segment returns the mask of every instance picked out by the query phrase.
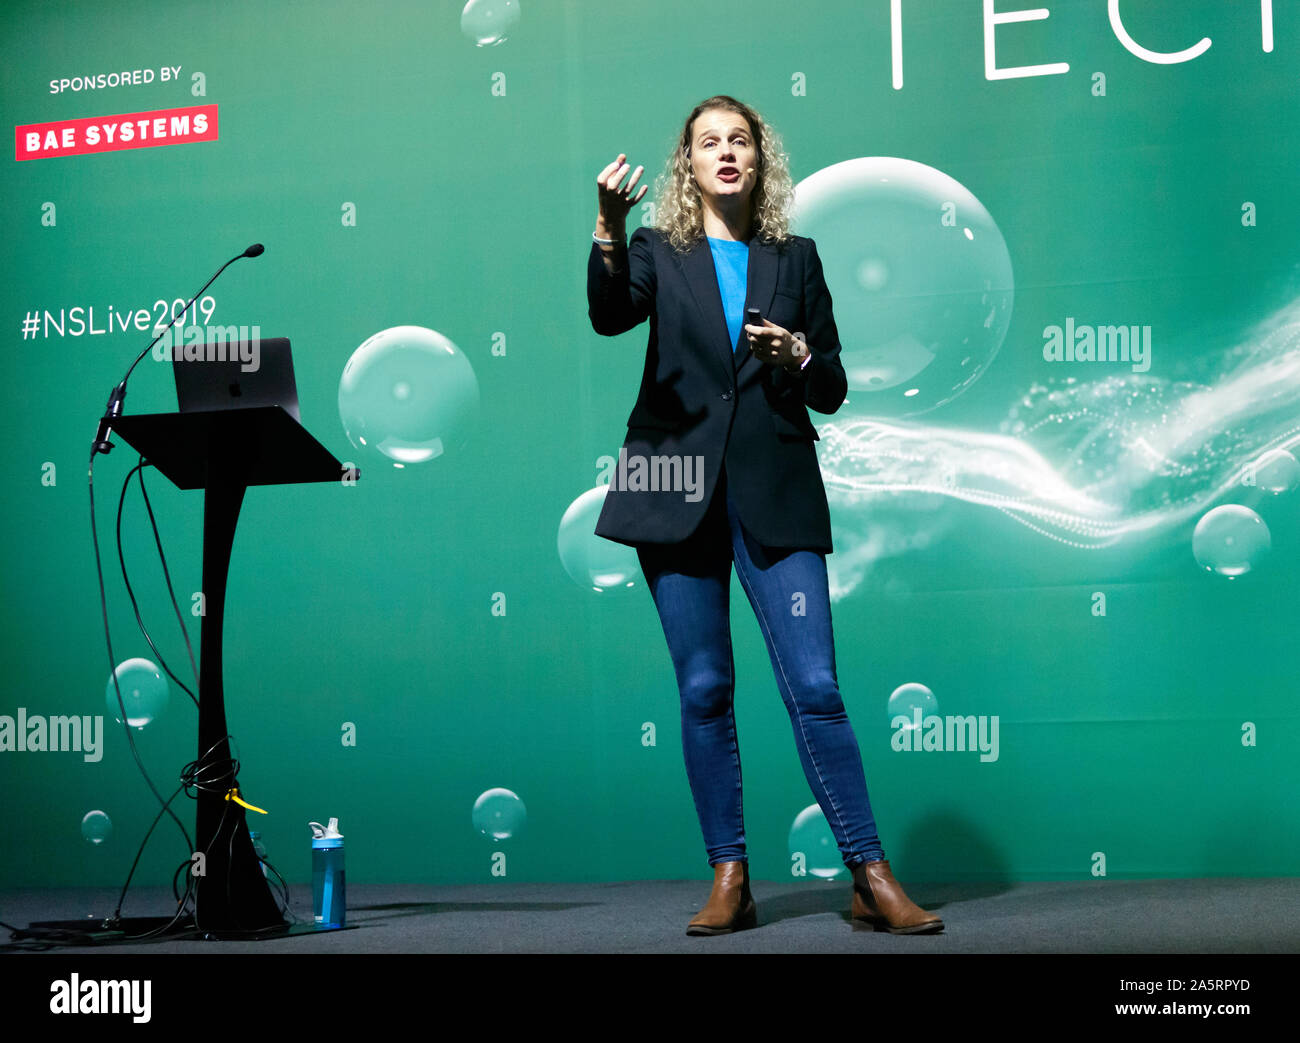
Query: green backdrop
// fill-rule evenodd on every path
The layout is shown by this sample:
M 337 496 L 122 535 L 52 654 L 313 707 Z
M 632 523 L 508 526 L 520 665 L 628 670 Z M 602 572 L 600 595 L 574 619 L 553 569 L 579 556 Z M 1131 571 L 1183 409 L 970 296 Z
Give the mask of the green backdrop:
M 217 140 L 6 161 L 5 333 L 3 637 L 6 715 L 104 715 L 109 672 L 92 553 L 84 460 L 105 400 L 148 334 L 72 332 L 71 308 L 124 311 L 189 296 L 221 262 L 257 241 L 266 255 L 234 265 L 212 289 L 214 319 L 292 338 L 303 424 L 340 459 L 362 464 L 360 482 L 250 489 L 236 535 L 226 619 L 226 711 L 269 858 L 292 882 L 309 879 L 309 820 L 339 816 L 352 881 L 619 880 L 708 874 L 679 747 L 677 692 L 658 620 L 643 582 L 602 593 L 573 582 L 556 551 L 560 519 L 620 445 L 644 359 L 646 326 L 610 340 L 592 333 L 584 294 L 597 172 L 621 150 L 654 175 L 695 103 L 721 91 L 753 104 L 782 135 L 796 182 L 849 159 L 898 156 L 943 173 L 977 197 L 1003 239 L 1015 280 L 1003 337 L 974 322 L 987 346 L 978 379 L 923 416 L 852 391 L 842 417 L 813 416 L 836 524 L 836 661 L 887 855 L 907 880 L 1293 875 L 1300 868 L 1295 647 L 1300 536 L 1294 476 L 1296 357 L 1299 22 L 1282 4 L 1123 0 L 1124 32 L 1152 52 L 1212 44 L 1193 60 L 1156 63 L 1126 48 L 1102 0 L 1051 0 L 1047 19 L 998 22 L 979 0 L 903 0 L 894 37 L 889 0 L 619 4 L 526 0 L 468 12 L 508 38 L 480 47 L 462 26 L 462 3 L 427 0 L 364 5 L 283 0 L 257 5 L 180 2 L 5 4 L 1 103 L 12 126 L 215 104 Z M 0 750 L 5 805 L 0 886 L 118 884 L 156 809 L 110 716 L 99 762 L 72 751 Z M 351 444 L 338 412 L 342 367 L 368 337 L 407 324 L 448 337 L 472 367 L 481 405 L 467 439 L 428 461 L 398 469 Z M 757 877 L 791 877 L 793 820 L 812 803 L 755 619 L 733 580 L 733 619 L 749 845 Z M 871 228 L 835 223 L 819 239 L 846 353 L 875 335 L 846 317 L 853 298 L 887 311 L 917 300 L 947 247 L 916 243 L 922 274 L 891 303 L 887 276 L 846 264 Z M 906 683 L 926 686 L 935 713 L 998 719 L 999 753 L 897 750 L 890 695 Z M 145 617 L 177 675 L 189 674 L 138 492 L 126 504 L 124 548 Z M 146 656 L 113 554 L 113 510 L 135 454 L 121 442 L 94 470 L 116 660 Z M 1150 368 L 1045 359 L 1046 330 L 1066 322 L 1150 327 Z M 1252 510 L 1272 545 L 1235 578 L 1197 562 L 1192 531 L 1209 510 L 1230 503 Z M 183 608 L 200 585 L 202 498 L 146 478 Z M 173 684 L 167 708 L 135 736 L 150 773 L 167 794 L 194 753 L 195 708 Z M 486 837 L 471 818 L 476 798 L 497 786 L 517 794 L 527 818 L 506 840 Z M 127 413 L 175 410 L 171 368 L 146 359 L 132 376 Z M 188 855 L 175 827 L 160 825 L 137 879 L 162 884 Z M 51 80 L 180 66 L 168 81 L 51 92 Z M 1001 69 L 1066 62 L 1069 71 L 988 78 L 986 36 Z M 112 835 L 90 845 L 79 824 L 94 809 L 112 818 Z M 863 202 L 923 222 L 924 211 L 863 188 Z M 1276 491 L 1240 479 L 1267 453 Z M 1230 517 L 1226 541 L 1260 531 Z

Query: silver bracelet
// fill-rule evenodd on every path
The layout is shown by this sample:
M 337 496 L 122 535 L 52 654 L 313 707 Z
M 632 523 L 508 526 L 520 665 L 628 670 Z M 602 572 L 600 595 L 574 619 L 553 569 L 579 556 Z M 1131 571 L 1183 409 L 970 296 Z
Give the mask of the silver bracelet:
M 598 244 L 603 245 L 615 245 L 622 241 L 615 239 L 603 239 L 596 236 L 593 231 L 593 241 Z

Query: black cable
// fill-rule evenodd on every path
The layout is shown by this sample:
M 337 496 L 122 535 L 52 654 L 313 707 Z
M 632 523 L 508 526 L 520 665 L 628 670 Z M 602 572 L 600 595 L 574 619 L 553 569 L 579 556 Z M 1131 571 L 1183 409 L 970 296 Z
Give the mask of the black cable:
M 201 791 L 225 793 L 236 783 L 240 764 L 239 759 L 232 757 L 222 758 L 212 763 L 207 760 L 222 742 L 233 741 L 233 737 L 228 733 L 215 743 L 199 758 L 185 765 L 180 777 L 188 795 L 195 799 L 196 795 L 188 791 L 192 788 Z M 215 770 L 215 765 L 229 765 L 223 772 L 210 777 L 205 773 L 205 769 Z
M 95 944 L 94 936 L 80 929 L 56 928 L 18 928 L 6 923 L 2 925 L 11 931 L 11 941 L 0 945 L 0 951 L 43 951 L 60 946 L 90 946 Z
M 228 801 L 223 808 L 221 817 L 204 853 L 205 859 L 209 853 L 209 849 L 216 841 L 225 825 L 227 817 L 230 811 L 230 805 Z M 194 920 L 196 927 L 200 932 L 204 930 L 200 917 L 198 889 L 195 889 Z M 229 907 L 229 874 L 227 874 L 227 904 Z
M 182 901 L 182 896 L 177 893 L 177 879 L 182 871 L 187 867 L 193 868 L 193 862 L 191 858 L 178 865 L 177 869 L 173 872 L 172 884 L 173 898 L 178 902 Z M 184 898 L 188 901 L 189 893 L 189 884 Z
M 228 794 L 237 787 L 240 762 L 237 756 L 209 761 L 209 757 L 222 741 L 234 742 L 233 736 L 227 734 L 205 752 L 202 758 L 187 765 L 181 774 L 188 793 L 192 786 L 195 790 Z M 235 917 L 237 929 L 243 934 L 254 936 L 282 931 L 283 927 L 278 925 L 257 929 L 246 929 L 238 919 L 231 893 L 231 877 L 228 873 L 225 880 L 226 892 L 226 906 Z M 228 798 L 221 817 L 205 852 L 205 857 L 226 824 L 233 802 Z M 269 866 L 279 879 L 283 894 L 282 917 L 289 911 L 288 885 L 270 863 L 259 856 L 258 863 Z M 198 905 L 198 894 L 195 888 L 194 899 L 194 920 L 197 930 L 203 931 Z M 228 840 L 227 865 L 233 860 L 233 846 L 236 832 L 232 829 Z
M 199 760 L 187 764 L 181 773 L 181 784 L 168 800 L 167 805 L 171 804 L 183 789 L 187 796 L 197 799 L 196 795 L 189 793 L 190 786 L 194 784 L 194 777 L 198 772 L 200 763 L 214 751 L 220 743 L 232 738 L 229 734 L 211 746 Z M 141 844 L 120 895 L 118 905 L 112 917 L 105 921 L 106 926 L 120 922 L 121 907 L 143 850 L 166 808 L 155 817 Z M 177 899 L 181 903 L 171 922 L 164 928 L 157 929 L 140 936 L 126 936 L 125 940 L 133 940 L 137 938 L 146 938 L 169 929 L 180 917 L 194 887 L 191 876 L 184 899 Z M 220 775 L 210 784 L 196 786 L 201 789 L 218 790 L 219 786 L 213 783 L 220 783 L 227 775 Z M 231 786 L 237 775 L 238 761 L 228 761 L 232 766 L 229 776 Z M 194 857 L 192 853 L 183 864 L 193 865 Z M 173 894 L 176 898 L 175 872 L 173 878 Z M 205 850 L 204 857 L 209 853 Z M 197 895 L 195 899 L 197 906 Z
M 138 473 L 141 490 L 150 519 L 168 588 L 170 598 L 184 637 L 197 684 L 198 674 L 189 637 L 175 595 L 156 522 L 143 480 L 143 468 L 150 465 L 141 454 L 137 463 L 124 479 L 116 518 L 116 537 L 119 559 L 125 585 L 141 632 L 166 672 L 186 692 L 197 707 L 199 703 L 193 692 L 182 682 L 168 666 L 148 631 L 132 588 L 126 566 L 122 541 L 122 523 L 126 493 L 132 476 Z M 170 813 L 180 826 L 179 821 L 169 807 L 183 789 L 190 796 L 195 796 L 188 791 L 192 783 L 200 789 L 216 789 L 222 781 L 228 779 L 227 792 L 237 779 L 238 761 L 229 761 L 230 770 L 206 781 L 206 785 L 195 782 L 200 769 L 200 761 L 190 762 L 182 772 L 182 784 L 162 806 L 138 848 L 119 897 L 117 908 L 104 924 L 110 926 L 121 921 L 121 909 L 143 851 L 164 813 Z M 114 680 L 123 722 L 128 722 L 114 667 Z M 93 486 L 93 453 L 90 473 L 91 489 L 92 530 L 97 534 L 94 525 Z M 183 900 L 168 928 L 179 919 L 184 910 Z M 154 788 L 137 754 L 136 760 L 150 787 Z M 182 832 L 185 836 L 188 850 L 193 852 L 193 845 L 182 825 Z M 215 744 L 204 755 L 204 759 L 216 748 Z M 193 887 L 190 883 L 186 893 L 186 901 Z M 138 937 L 147 937 L 160 932 L 154 931 Z M 96 557 L 99 564 L 98 544 L 96 540 Z M 104 596 L 101 571 L 101 599 Z M 105 622 L 107 635 L 107 617 L 105 608 Z M 192 865 L 193 855 L 188 860 Z M 126 936 L 129 940 L 136 936 Z M 128 738 L 131 738 L 128 725 Z M 112 654 L 110 641 L 110 659 Z M 174 877 L 173 892 L 175 898 Z M 133 753 L 135 748 L 132 740 Z
M 222 742 L 233 741 L 233 737 L 228 734 L 215 743 L 198 759 L 187 764 L 181 774 L 181 785 L 172 796 L 172 801 L 183 789 L 190 798 L 197 799 L 197 793 L 190 793 L 191 788 L 200 791 L 228 793 L 237 781 L 239 762 L 236 758 L 223 758 L 213 761 L 207 760 Z M 171 930 L 182 917 L 189 900 L 193 899 L 194 907 L 191 915 L 192 929 L 202 932 L 198 909 L 198 891 L 193 874 L 194 856 L 190 856 L 173 875 L 173 895 L 178 901 L 178 907 L 170 922 L 141 935 L 127 936 L 114 941 L 139 941 L 163 934 Z M 231 808 L 227 803 L 212 837 L 202 853 L 205 860 L 210 854 L 212 845 L 225 825 Z M 176 875 L 186 866 L 190 867 L 185 896 L 176 896 Z M 229 904 L 229 876 L 227 876 L 227 903 Z M 161 816 L 161 811 L 150 829 L 150 833 Z M 234 834 L 232 829 L 230 841 L 233 845 Z M 217 769 L 222 765 L 226 766 L 223 771 Z
M 120 922 L 122 905 L 143 851 L 163 814 L 170 814 L 185 838 L 187 851 L 192 851 L 193 845 L 183 824 L 171 809 L 171 805 L 183 787 L 179 788 L 164 802 L 144 767 L 135 744 L 121 692 L 115 659 L 112 649 L 106 604 L 106 595 L 95 521 L 93 482 L 94 453 L 92 452 L 88 474 L 92 533 L 111 673 L 122 722 L 132 754 L 142 775 L 162 807 L 139 846 L 123 887 L 114 913 L 105 921 L 106 925 Z M 125 497 L 131 476 L 145 464 L 142 456 L 140 461 L 124 480 L 117 513 L 117 540 L 119 559 L 138 623 L 150 646 L 162 658 L 148 633 L 131 588 L 126 568 L 121 540 L 121 522 Z M 196 705 L 198 700 L 189 692 Z
M 182 790 L 197 800 L 197 791 L 229 793 L 237 783 L 239 761 L 233 757 L 208 759 L 222 741 L 233 740 L 229 733 L 181 771 L 181 785 L 165 802 L 144 766 L 133 737 L 121 691 L 112 644 L 101 555 L 96 522 L 93 477 L 96 452 L 92 449 L 88 470 L 88 490 L 92 538 L 108 659 L 122 724 L 136 766 L 161 807 L 139 847 L 120 894 L 117 909 L 105 925 L 120 922 L 121 908 L 144 849 L 164 814 L 169 815 L 181 831 L 188 852 L 194 852 L 194 843 L 171 805 Z M 129 580 L 122 543 L 121 528 L 126 491 L 132 476 L 138 472 L 141 489 L 157 545 L 172 605 L 183 633 L 192 668 L 198 684 L 198 671 L 192 648 L 167 567 L 156 520 L 143 481 L 143 468 L 150 465 L 142 456 L 125 478 L 118 506 L 116 532 L 120 566 L 138 624 L 143 635 L 164 669 L 198 707 L 198 699 L 167 665 L 147 629 Z M 173 873 L 173 895 L 179 905 L 169 924 L 138 936 L 128 936 L 122 940 L 142 940 L 169 930 L 181 919 L 192 896 L 194 928 L 201 930 L 197 891 L 191 875 L 184 896 L 177 898 Z M 39 936 L 10 927 L 16 941 L 31 939 L 50 944 L 94 944 L 93 937 L 81 931 L 45 931 Z M 281 914 L 288 912 L 288 886 L 276 870 L 259 858 L 260 863 L 270 866 L 280 883 L 284 901 Z M 225 826 L 230 809 L 227 803 L 208 849 Z M 274 927 L 246 933 L 254 934 L 281 929 Z M 230 880 L 227 876 L 227 902 L 230 906 Z M 193 865 L 192 853 L 183 864 Z
M 92 448 L 88 470 L 88 483 L 91 529 L 107 649 L 111 676 L 121 715 L 121 721 L 132 755 L 141 774 L 158 803 L 167 810 L 185 839 L 187 851 L 193 851 L 193 844 L 185 827 L 161 796 L 144 767 L 132 735 L 117 675 L 117 666 L 111 643 L 111 630 L 108 618 L 106 592 L 96 526 L 93 481 L 93 471 L 97 454 Z
M 195 680 L 196 689 L 200 687 L 200 675 L 187 627 L 183 619 L 174 591 L 162 546 L 158 528 L 144 482 L 142 468 L 138 476 L 141 493 L 151 524 L 159 554 L 160 561 L 170 597 L 187 650 Z
M 187 693 L 197 709 L 199 703 L 198 698 L 171 670 L 151 636 L 144 621 L 127 572 L 122 541 L 122 524 L 125 498 L 132 476 L 139 473 L 142 493 L 144 492 L 143 479 L 143 468 L 150 465 L 141 455 L 139 461 L 127 475 L 123 482 L 116 518 L 116 538 L 119 561 L 125 586 L 141 633 L 163 669 L 174 682 Z M 149 514 L 172 602 L 180 619 L 179 609 L 176 603 L 153 513 L 150 508 Z M 186 645 L 190 647 L 188 634 L 182 621 L 182 631 L 185 635 Z M 195 685 L 199 685 L 197 668 L 195 667 Z M 193 653 L 190 648 L 191 663 L 194 667 Z
M 232 874 L 227 873 L 225 880 L 225 893 L 226 906 L 235 920 L 237 930 L 243 934 L 254 936 L 282 931 L 282 925 L 272 925 L 267 927 L 250 929 L 244 926 L 239 919 L 231 890 Z M 231 768 L 224 793 L 228 794 L 232 789 L 236 789 L 237 779 L 240 762 L 233 756 L 230 760 Z M 233 847 L 236 835 L 233 828 L 229 833 L 226 863 L 228 867 L 233 861 Z M 288 888 L 277 870 L 276 875 L 280 880 L 284 893 L 284 903 L 279 911 L 282 918 L 288 910 Z M 214 836 L 219 835 L 231 809 L 228 803 Z M 259 864 L 271 865 L 258 856 Z M 198 925 L 197 903 L 196 899 L 195 921 Z M 233 736 L 226 737 L 233 742 Z M 218 788 L 209 786 L 200 788 Z M 233 803 L 227 795 L 227 800 Z
M 176 877 L 182 868 L 193 865 L 191 859 L 181 864 L 173 875 L 173 894 L 178 902 L 178 909 L 169 922 L 150 931 L 137 935 L 125 935 L 119 938 L 111 939 L 113 944 L 120 942 L 140 941 L 159 936 L 170 932 L 185 914 L 190 895 L 191 886 L 187 884 L 186 895 L 177 897 L 175 886 Z
M 247 930 L 239 919 L 231 890 L 233 873 L 227 872 L 225 876 L 225 906 L 234 920 L 237 930 L 245 933 Z M 228 868 L 233 862 L 233 852 L 236 830 L 230 829 L 225 864 Z M 227 811 L 230 810 L 231 801 L 227 798 Z
M 183 784 L 169 797 L 165 806 L 158 812 L 140 844 L 120 893 L 116 909 L 105 923 L 113 923 L 120 922 L 122 905 L 134 874 L 144 850 L 158 823 L 171 804 L 184 788 Z
M 259 862 L 274 874 L 279 885 L 281 902 L 281 915 L 291 922 L 296 923 L 300 922 L 292 912 L 290 905 L 289 887 L 287 883 L 273 864 L 269 860 L 259 856 Z
M 182 872 L 193 869 L 193 858 L 179 864 L 173 874 L 172 883 L 173 896 L 177 903 L 177 911 L 167 923 L 142 934 L 120 936 L 105 940 L 83 930 L 62 928 L 18 928 L 0 920 L 0 926 L 10 931 L 13 941 L 0 945 L 0 951 L 43 951 L 63 946 L 91 947 L 143 941 L 172 933 L 177 924 L 189 913 L 189 922 L 182 928 L 182 934 L 200 934 L 204 932 L 198 922 L 197 895 L 193 873 L 187 871 L 187 885 L 184 896 L 177 893 L 177 879 Z M 303 922 L 292 912 L 288 884 L 273 863 L 259 855 L 258 862 L 275 876 L 273 883 L 267 876 L 268 884 L 274 883 L 278 891 L 281 917 L 295 926 Z M 252 936 L 268 935 L 283 931 L 283 925 L 272 926 L 242 933 Z M 194 910 L 186 910 L 192 897 L 194 901 Z M 218 832 L 225 819 L 224 813 Z

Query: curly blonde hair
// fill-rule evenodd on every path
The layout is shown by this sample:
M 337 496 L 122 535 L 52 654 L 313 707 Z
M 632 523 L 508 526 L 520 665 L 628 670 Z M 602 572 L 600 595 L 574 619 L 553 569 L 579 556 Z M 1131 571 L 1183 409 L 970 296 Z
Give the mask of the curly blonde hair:
M 703 211 L 700 189 L 693 179 L 690 155 L 692 125 L 697 117 L 706 110 L 719 109 L 741 115 L 750 125 L 758 155 L 756 183 L 750 198 L 754 234 L 761 238 L 778 243 L 789 241 L 789 212 L 793 199 L 793 184 L 780 137 L 755 110 L 730 96 L 716 95 L 698 104 L 687 118 L 675 147 L 655 184 L 655 197 L 658 201 L 655 227 L 666 234 L 671 245 L 679 252 L 684 252 L 704 238 Z

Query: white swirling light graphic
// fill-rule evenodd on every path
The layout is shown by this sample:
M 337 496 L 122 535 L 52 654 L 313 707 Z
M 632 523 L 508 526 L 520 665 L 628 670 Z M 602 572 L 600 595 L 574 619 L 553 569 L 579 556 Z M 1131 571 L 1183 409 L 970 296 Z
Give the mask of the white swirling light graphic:
M 900 422 L 887 423 L 852 414 L 851 407 L 820 425 L 819 461 L 836 526 L 836 553 L 829 558 L 833 600 L 848 596 L 877 562 L 935 544 L 953 525 L 943 506 L 953 499 L 992 508 L 1046 538 L 1079 550 L 1093 550 L 1140 539 L 1186 537 L 1185 524 L 1251 485 L 1277 494 L 1295 489 L 1300 473 L 1292 451 L 1300 442 L 1300 301 L 1299 297 L 1223 351 L 1193 363 L 1197 372 L 1177 381 L 1132 372 L 1084 382 L 1072 376 L 1054 384 L 1035 384 L 1008 413 L 997 433 Z

